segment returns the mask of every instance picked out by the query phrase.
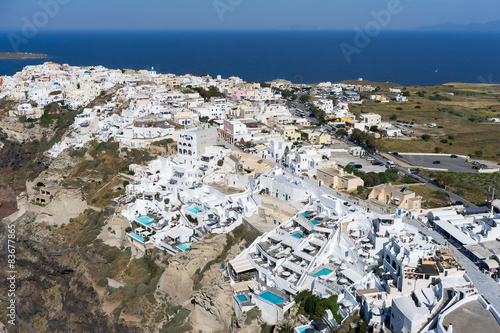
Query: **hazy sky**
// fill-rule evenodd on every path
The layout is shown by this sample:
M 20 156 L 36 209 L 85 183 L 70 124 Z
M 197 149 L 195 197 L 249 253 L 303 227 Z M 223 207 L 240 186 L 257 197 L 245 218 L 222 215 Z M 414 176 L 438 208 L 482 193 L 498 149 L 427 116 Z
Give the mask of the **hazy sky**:
M 238 29 L 351 29 L 355 26 L 363 27 L 374 19 L 371 13 L 387 9 L 390 3 L 397 3 L 397 13 L 391 15 L 385 28 L 390 29 L 403 29 L 443 23 L 456 23 L 465 24 L 473 22 L 482 23 L 500 19 L 500 0 L 495 0 L 0 0 L 0 31 L 19 31 L 29 22 L 44 30 L 182 30 L 217 29 L 231 30 Z

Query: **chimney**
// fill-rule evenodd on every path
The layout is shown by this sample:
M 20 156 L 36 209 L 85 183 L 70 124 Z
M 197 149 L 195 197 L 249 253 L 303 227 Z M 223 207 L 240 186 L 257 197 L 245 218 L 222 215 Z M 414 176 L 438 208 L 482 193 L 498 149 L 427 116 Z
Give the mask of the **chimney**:
M 447 330 L 447 333 L 452 333 L 453 331 L 453 327 L 451 323 L 450 323 Z

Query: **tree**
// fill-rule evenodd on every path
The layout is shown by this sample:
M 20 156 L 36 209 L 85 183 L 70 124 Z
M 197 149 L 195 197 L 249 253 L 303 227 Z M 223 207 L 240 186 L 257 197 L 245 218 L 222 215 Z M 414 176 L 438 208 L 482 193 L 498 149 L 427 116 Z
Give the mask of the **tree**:
M 309 102 L 311 98 L 310 95 L 306 94 L 304 94 L 299 97 L 299 101 L 304 104 L 304 103 Z
M 221 167 L 222 166 L 224 162 L 223 159 L 220 159 L 219 161 L 218 159 L 217 166 Z
M 339 129 L 334 133 L 339 137 L 344 137 L 348 135 L 348 132 L 344 129 Z
M 353 129 L 352 133 L 351 134 L 351 138 L 355 141 L 361 144 L 365 144 L 364 143 L 366 139 L 366 134 L 362 131 L 358 129 Z
M 378 126 L 376 125 L 374 125 L 370 127 L 370 131 L 373 132 L 377 132 L 378 130 Z
M 396 114 L 392 114 L 389 119 L 392 121 L 397 120 L 397 118 L 398 118 Z
M 482 150 L 478 150 L 476 151 L 475 152 L 475 156 L 480 157 L 482 157 L 483 153 Z
M 429 141 L 431 137 L 429 135 L 425 134 L 421 136 L 422 140 L 426 142 L 427 142 Z
M 284 156 L 287 156 L 288 155 L 290 150 L 288 145 L 287 147 L 286 145 L 284 152 Z
M 435 153 L 441 153 L 442 152 L 442 148 L 440 147 L 435 147 L 434 150 Z
M 366 187 L 372 187 L 381 184 L 381 182 L 380 178 L 378 174 L 374 172 L 370 172 L 366 174 L 364 178 L 364 183 Z
M 381 141 L 371 136 L 367 136 L 365 142 L 366 146 L 370 148 L 375 150 L 379 150 L 381 145 Z
M 249 141 L 245 142 L 245 147 L 247 148 L 251 148 L 255 146 L 255 143 L 252 141 Z

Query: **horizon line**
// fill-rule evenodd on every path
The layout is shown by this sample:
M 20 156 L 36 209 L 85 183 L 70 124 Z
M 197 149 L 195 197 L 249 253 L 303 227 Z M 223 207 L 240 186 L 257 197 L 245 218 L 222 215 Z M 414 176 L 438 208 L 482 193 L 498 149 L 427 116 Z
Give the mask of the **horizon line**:
M 212 28 L 210 29 L 76 29 L 72 30 L 64 29 L 52 29 L 40 30 L 40 33 L 64 33 L 87 32 L 91 33 L 94 32 L 125 32 L 129 33 L 156 32 L 356 32 L 355 28 L 341 29 L 314 29 L 316 28 L 292 29 L 273 28 L 263 29 L 242 28 L 234 29 L 222 29 Z M 394 32 L 500 32 L 500 29 L 459 29 L 427 28 L 415 27 L 413 28 L 408 28 L 394 29 L 384 28 L 379 31 L 382 32 L 387 32 L 385 31 Z M 0 28 L 0 34 L 9 33 L 23 33 L 22 30 L 7 30 Z

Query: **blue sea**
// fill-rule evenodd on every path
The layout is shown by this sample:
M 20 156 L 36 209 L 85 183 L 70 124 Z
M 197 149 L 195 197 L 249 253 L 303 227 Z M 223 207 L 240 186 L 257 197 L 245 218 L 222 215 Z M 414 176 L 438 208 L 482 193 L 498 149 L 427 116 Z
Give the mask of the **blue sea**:
M 406 85 L 425 85 L 456 81 L 467 82 L 500 83 L 500 32 L 385 31 L 374 37 L 356 44 L 355 31 L 241 31 L 223 32 L 219 31 L 187 32 L 42 32 L 20 46 L 19 50 L 25 52 L 47 53 L 51 61 L 73 65 L 101 65 L 111 68 L 147 69 L 154 67 L 160 73 L 186 74 L 187 73 L 221 75 L 226 78 L 235 75 L 247 80 L 260 82 L 280 78 L 300 83 L 302 77 L 304 83 L 327 81 L 333 82 L 361 78 L 374 81 L 388 81 Z M 12 75 L 27 65 L 40 63 L 48 60 L 0 60 L 0 75 Z M 0 33 L 0 51 L 14 51 L 5 33 Z M 347 58 L 341 47 L 351 52 Z

